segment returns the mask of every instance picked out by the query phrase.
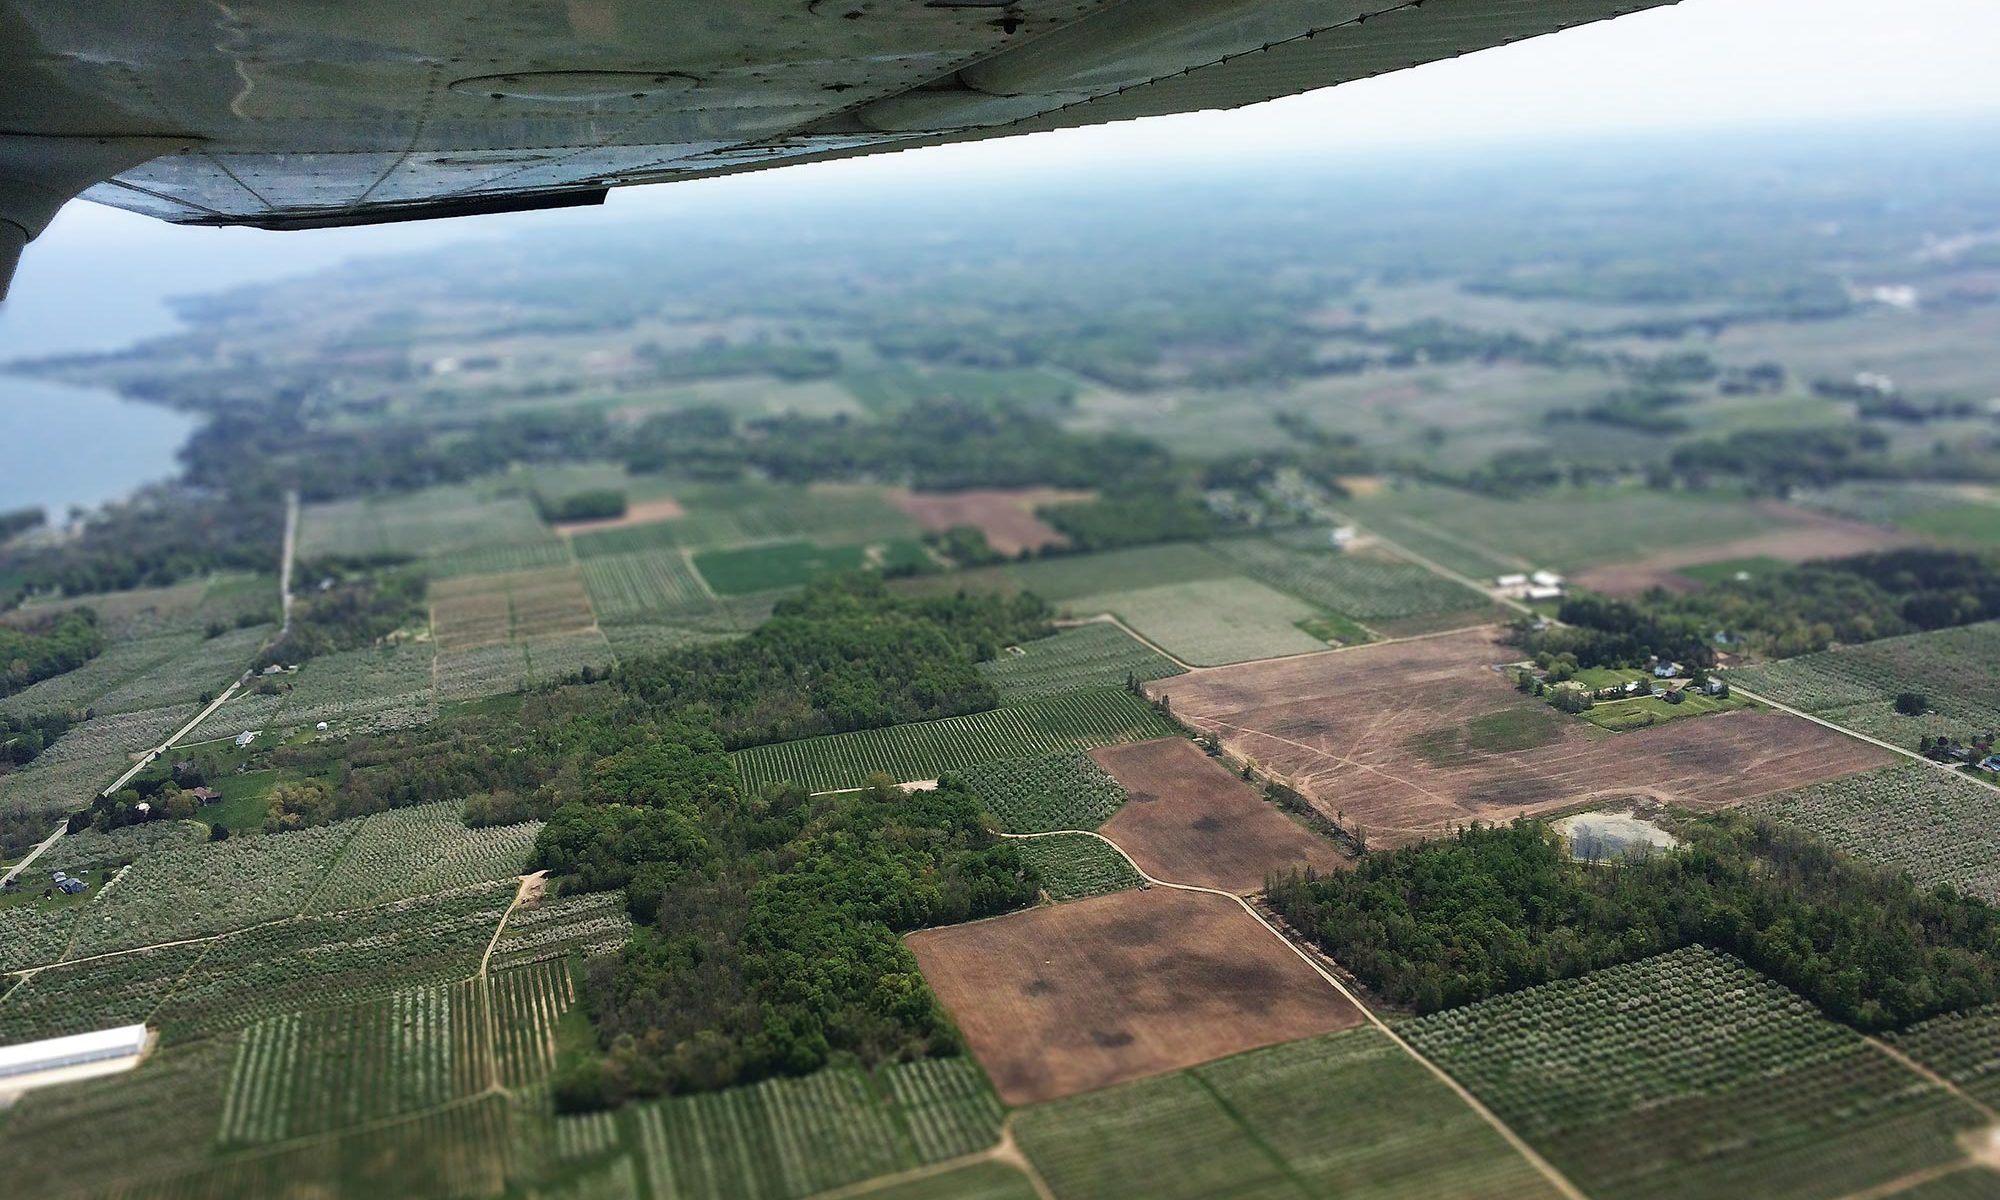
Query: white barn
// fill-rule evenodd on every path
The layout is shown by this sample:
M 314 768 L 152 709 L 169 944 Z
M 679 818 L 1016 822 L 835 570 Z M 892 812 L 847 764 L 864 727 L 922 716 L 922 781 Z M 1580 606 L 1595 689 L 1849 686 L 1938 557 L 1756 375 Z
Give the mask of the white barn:
M 61 1069 L 136 1057 L 144 1051 L 149 1037 L 148 1028 L 142 1023 L 81 1034 L 52 1038 L 0 1047 L 0 1090 L 11 1089 L 19 1078 Z

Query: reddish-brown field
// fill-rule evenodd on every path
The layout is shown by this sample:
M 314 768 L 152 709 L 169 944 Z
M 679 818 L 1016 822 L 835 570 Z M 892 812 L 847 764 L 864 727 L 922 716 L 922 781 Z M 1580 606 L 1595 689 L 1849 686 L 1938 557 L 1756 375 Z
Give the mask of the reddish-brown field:
M 1147 685 L 1152 694 L 1170 696 L 1174 713 L 1196 728 L 1217 732 L 1233 754 L 1248 757 L 1305 793 L 1324 814 L 1365 833 L 1372 846 L 1397 846 L 1472 820 L 1498 821 L 1591 801 L 1643 796 L 1690 806 L 1717 808 L 1893 762 L 1890 753 L 1788 714 L 1748 711 L 1685 719 L 1627 733 L 1607 734 L 1520 694 L 1490 665 L 1518 658 L 1518 651 L 1496 641 L 1497 630 L 1477 630 L 1415 641 L 1201 671 Z
M 1682 593 L 1698 590 L 1700 582 L 1679 573 L 1683 568 L 1706 563 L 1765 557 L 1791 562 L 1848 556 L 1910 543 L 1914 539 L 1894 531 L 1811 511 L 1768 500 L 1758 507 L 1796 523 L 1793 527 L 1726 542 L 1674 548 L 1632 561 L 1593 568 L 1577 575 L 1573 581 L 1582 588 L 1618 596 L 1634 596 L 1656 586 Z
M 999 553 L 1010 556 L 1049 545 L 1066 543 L 1066 537 L 1034 515 L 1038 506 L 1089 499 L 1092 493 L 1041 488 L 1026 489 L 974 490 L 946 493 L 914 493 L 900 490 L 890 493 L 889 498 L 928 530 L 939 531 L 962 525 L 977 526 L 985 535 L 990 546 Z
M 1033 910 L 981 922 L 913 933 L 907 940 L 930 984 L 947 1006 L 1003 1100 L 1013 1105 L 1043 1101 L 1170 1071 L 1239 1052 L 1360 1024 L 1364 1015 L 1233 901 L 1214 895 L 1153 887 Z
M 647 524 L 684 517 L 683 505 L 671 498 L 663 497 L 629 505 L 625 513 L 618 517 L 567 522 L 555 524 L 556 531 L 565 536 L 600 530 Z
M 1290 819 L 1187 738 L 1176 737 L 1096 749 L 1091 755 L 1131 796 L 1100 832 L 1123 848 L 1145 872 L 1163 880 L 1245 893 L 1261 889 L 1267 873 L 1308 865 L 1331 871 L 1345 865 L 1347 860 L 1332 844 Z

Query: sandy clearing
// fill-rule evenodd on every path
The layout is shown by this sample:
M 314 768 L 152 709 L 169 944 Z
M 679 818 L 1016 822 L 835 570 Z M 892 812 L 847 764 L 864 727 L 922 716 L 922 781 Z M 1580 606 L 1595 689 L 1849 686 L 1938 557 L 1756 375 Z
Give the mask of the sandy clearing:
M 1230 753 L 1251 759 L 1307 796 L 1323 814 L 1365 834 L 1373 847 L 1400 846 L 1471 820 L 1505 820 L 1593 801 L 1641 797 L 1698 807 L 1716 808 L 1885 765 L 1894 755 L 1789 714 L 1747 711 L 1692 718 L 1614 736 L 1573 719 L 1556 722 L 1550 741 L 1530 749 L 1493 751 L 1474 748 L 1468 732 L 1476 719 L 1541 702 L 1520 695 L 1490 666 L 1516 656 L 1491 628 L 1351 651 L 1202 671 L 1147 685 L 1150 693 L 1169 696 L 1175 713 L 1190 725 L 1217 733 Z
M 980 922 L 913 933 L 906 939 L 929 981 L 956 1020 L 1003 1100 L 1012 1106 L 1052 1099 L 1177 1069 L 1250 1049 L 1359 1025 L 1365 1014 L 1332 989 L 1279 939 L 1268 936 L 1234 900 L 1211 894 L 1154 887 L 1032 910 Z
M 1291 820 L 1250 787 L 1185 737 L 1099 748 L 1090 754 L 1131 796 L 1102 829 L 1147 873 L 1159 878 L 1242 894 L 1260 890 L 1268 873 L 1307 866 L 1334 871 L 1348 862 L 1334 845 Z
M 888 498 L 929 530 L 938 531 L 969 524 L 982 530 L 993 550 L 1010 557 L 1046 546 L 1066 544 L 1066 537 L 1034 514 L 1038 506 L 1089 500 L 1092 492 L 1044 488 L 972 490 L 943 493 L 915 493 L 900 488 L 888 493 Z

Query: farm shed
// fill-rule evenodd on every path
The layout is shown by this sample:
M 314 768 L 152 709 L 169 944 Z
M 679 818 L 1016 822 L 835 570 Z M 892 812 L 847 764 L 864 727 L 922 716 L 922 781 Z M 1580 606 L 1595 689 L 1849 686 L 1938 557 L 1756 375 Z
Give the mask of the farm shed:
M 134 1024 L 120 1027 L 0 1047 L 0 1079 L 23 1076 L 61 1068 L 139 1055 L 145 1048 L 149 1035 L 146 1025 Z

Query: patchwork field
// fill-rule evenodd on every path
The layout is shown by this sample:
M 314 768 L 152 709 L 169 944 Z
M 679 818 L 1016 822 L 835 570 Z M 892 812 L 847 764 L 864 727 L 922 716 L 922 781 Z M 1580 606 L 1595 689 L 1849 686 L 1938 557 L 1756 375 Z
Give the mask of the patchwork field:
M 931 493 L 893 492 L 889 498 L 928 530 L 939 531 L 962 525 L 980 529 L 992 549 L 1009 557 L 1048 546 L 1066 544 L 1067 538 L 1034 514 L 1038 506 L 1088 500 L 1092 493 L 1042 488 Z
M 570 542 L 578 558 L 677 548 L 704 550 L 790 540 L 808 540 L 825 545 L 858 544 L 918 537 L 923 527 L 886 498 L 885 489 L 858 485 L 819 485 L 809 488 L 747 482 L 730 484 L 671 483 L 667 485 L 685 512 L 675 519 L 577 533 Z
M 1008 703 L 1083 689 L 1121 686 L 1133 678 L 1145 681 L 1181 674 L 1184 669 L 1111 622 L 1095 622 L 1063 630 L 1051 636 L 1004 649 L 997 658 L 979 667 Z
M 660 614 L 664 617 L 701 616 L 715 611 L 714 600 L 683 553 L 673 550 L 602 556 L 581 563 L 582 576 L 592 605 L 601 621 L 627 620 L 646 614 Z
M 843 571 L 892 567 L 921 568 L 934 565 L 921 541 L 901 537 L 877 543 L 830 545 L 801 540 L 698 552 L 693 565 L 711 590 L 719 596 L 734 596 L 780 590 L 803 585 L 818 576 Z
M 1804 828 L 1859 858 L 1902 870 L 1923 886 L 1947 884 L 1963 893 L 2000 904 L 2000 793 L 1957 774 L 1907 760 L 1886 769 L 1825 782 L 1758 800 L 1750 808 L 1755 814 Z
M 1727 676 L 1733 684 L 1847 727 L 1914 750 L 1922 737 L 1948 735 L 1960 738 L 2000 728 L 2000 674 L 1992 666 L 2000 660 L 2000 622 L 1985 623 L 1892 638 L 1731 670 Z M 1921 716 L 1905 716 L 1894 711 L 1894 697 L 1904 690 L 1924 695 L 1930 710 Z
M 1172 735 L 1178 731 L 1144 701 L 1121 688 L 1075 693 L 964 716 L 750 748 L 733 755 L 746 787 L 753 791 L 771 782 L 791 780 L 818 792 L 860 787 L 872 773 L 886 773 L 899 783 L 929 779 L 976 764 L 1011 758 L 1089 749 L 1100 745 Z
M 1154 888 L 1109 895 L 968 924 L 913 933 L 905 939 L 1003 1099 L 1013 1105 L 1051 1099 L 1180 1068 L 1236 1052 L 1359 1024 L 1364 1016 L 1233 902 L 1222 897 Z
M 1915 1171 L 1959 1160 L 1958 1134 L 1987 1122 L 1980 1112 L 1822 1015 L 1799 997 L 1728 957 L 1694 947 L 1417 1019 L 1402 1028 L 1409 1041 L 1456 1077 L 1589 1194 L 1600 1198 L 1748 1196 L 1785 1200 L 1849 1195 Z
M 1097 749 L 1090 755 L 1131 797 L 1101 829 L 1150 875 L 1169 882 L 1193 884 L 1241 894 L 1260 890 L 1269 874 L 1307 867 L 1328 871 L 1342 868 L 1347 861 L 1335 846 L 1290 819 L 1190 740 L 1179 737 Z
M 1029 758 L 1009 759 L 961 767 L 956 773 L 980 796 L 1005 831 L 1017 833 L 1096 829 L 1128 800 L 1124 789 L 1087 754 L 1075 753 Z
M 1245 577 L 1193 581 L 1076 597 L 1062 604 L 1066 610 L 1082 615 L 1112 613 L 1177 659 L 1196 665 L 1217 665 L 1324 650 L 1325 642 L 1298 627 L 1321 614 L 1314 606 Z
M 1010 593 L 1029 590 L 1059 607 L 1083 617 L 1101 612 L 1069 603 L 1077 599 L 1103 593 L 1241 576 L 1236 564 L 1200 543 L 1169 543 L 1088 554 L 1064 555 L 898 582 L 897 587 L 916 592 L 996 591 Z
M 403 727 L 428 721 L 435 716 L 432 646 L 422 643 L 407 643 L 336 653 L 309 660 L 291 680 L 291 691 L 287 693 L 272 723 L 284 726 L 310 726 L 324 720 L 341 732 Z
M 1888 764 L 1889 753 L 1792 716 L 1742 711 L 1613 735 L 1561 717 L 1541 702 L 1518 694 L 1490 665 L 1517 657 L 1488 630 L 1201 672 L 1148 684 L 1149 693 L 1167 696 L 1181 721 L 1218 734 L 1232 754 L 1252 759 L 1309 797 L 1322 813 L 1380 846 L 1402 845 L 1472 819 L 1501 820 L 1587 802 L 1648 797 L 1699 807 L 1725 806 Z
M 445 486 L 401 495 L 391 494 L 325 504 L 308 504 L 301 510 L 297 554 L 302 561 L 331 556 L 358 558 L 401 556 L 421 558 L 479 548 L 548 545 L 556 537 L 544 526 L 531 501 L 523 497 L 493 497 L 472 486 Z
M 1367 1026 L 1253 1051 L 1180 1072 L 1025 1109 L 1014 1121 L 1015 1136 L 1058 1200 L 1205 1200 L 1217 1196 L 1294 1200 L 1550 1200 L 1559 1193 L 1446 1086 L 1378 1030 Z
M 1041 878 L 1043 891 L 1051 901 L 1062 902 L 1139 887 L 1143 880 L 1124 855 L 1097 838 L 1083 833 L 1057 833 L 1050 835 L 1016 839 L 1016 846 L 1023 860 L 1035 869 Z
M 1724 542 L 1668 549 L 1635 560 L 1598 567 L 1578 574 L 1574 581 L 1580 587 L 1617 596 L 1633 596 L 1655 586 L 1681 593 L 1700 587 L 1700 577 L 1685 574 L 1683 569 L 1708 563 L 1760 559 L 1793 563 L 1812 559 L 1845 557 L 1909 543 L 1914 539 L 1880 527 L 1772 502 L 1761 502 L 1758 509 L 1790 523 L 1785 528 Z

